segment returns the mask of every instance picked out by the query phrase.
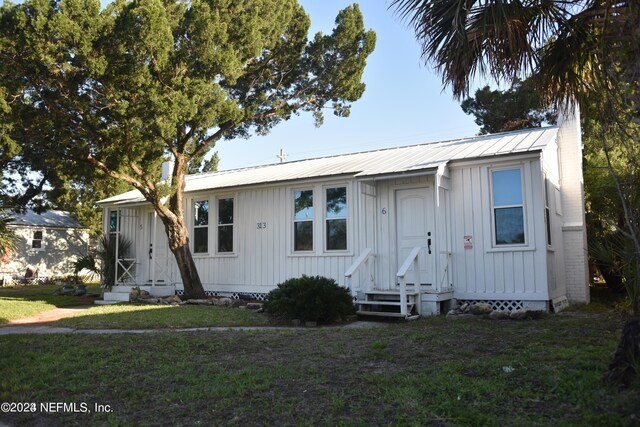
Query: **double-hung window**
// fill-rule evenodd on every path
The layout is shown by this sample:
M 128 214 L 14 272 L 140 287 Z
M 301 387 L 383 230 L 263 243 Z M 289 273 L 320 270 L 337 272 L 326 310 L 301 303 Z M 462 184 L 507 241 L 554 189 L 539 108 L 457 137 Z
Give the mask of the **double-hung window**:
M 194 240 L 193 247 L 194 253 L 208 253 L 209 209 L 209 204 L 208 200 L 200 200 L 198 201 L 194 201 L 194 234 L 193 232 Z
M 313 190 L 303 190 L 299 191 L 295 191 L 294 194 L 294 251 L 313 251 L 314 217 L 314 199 Z
M 326 188 L 326 209 L 325 213 L 326 243 L 326 251 L 339 250 L 347 250 L 347 191 L 346 187 Z
M 492 198 L 493 219 L 494 231 L 494 242 L 496 246 L 509 245 L 525 245 L 525 237 L 524 206 L 522 184 L 522 170 L 519 168 L 505 169 L 491 171 L 493 193 Z
M 234 249 L 233 247 L 234 207 L 234 198 L 228 197 L 230 198 L 224 198 L 218 199 L 218 210 L 217 233 L 217 253 L 232 253 Z
M 34 229 L 32 238 L 31 247 L 34 250 L 43 250 L 44 248 L 43 231 L 41 230 L 35 230 Z

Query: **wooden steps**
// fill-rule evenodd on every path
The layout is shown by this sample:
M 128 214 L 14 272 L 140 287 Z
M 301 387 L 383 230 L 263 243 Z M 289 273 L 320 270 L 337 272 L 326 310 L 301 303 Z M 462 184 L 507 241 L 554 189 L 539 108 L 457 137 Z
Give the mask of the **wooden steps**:
M 407 308 L 406 315 L 401 313 L 401 308 L 402 304 L 399 291 L 391 290 L 373 290 L 359 293 L 358 299 L 355 303 L 357 306 L 357 314 L 360 316 L 368 316 L 400 319 L 404 318 L 409 320 L 420 317 L 417 313 L 417 303 L 419 300 L 419 292 L 408 291 L 406 301 L 403 301 Z

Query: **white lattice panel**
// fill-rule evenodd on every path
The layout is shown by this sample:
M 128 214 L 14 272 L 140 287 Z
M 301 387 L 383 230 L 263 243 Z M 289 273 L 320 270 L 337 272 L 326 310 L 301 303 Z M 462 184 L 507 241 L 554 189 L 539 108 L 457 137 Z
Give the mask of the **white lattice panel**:
M 491 305 L 495 311 L 509 311 L 522 310 L 524 307 L 523 301 L 519 300 L 459 300 L 460 303 L 467 303 L 471 304 L 476 303 L 487 303 Z

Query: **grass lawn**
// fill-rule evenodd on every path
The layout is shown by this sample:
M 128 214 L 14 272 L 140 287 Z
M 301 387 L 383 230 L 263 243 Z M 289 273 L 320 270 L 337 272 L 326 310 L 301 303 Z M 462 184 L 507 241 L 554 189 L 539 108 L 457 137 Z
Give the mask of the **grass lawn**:
M 59 320 L 52 326 L 59 326 L 88 329 L 147 329 L 226 326 L 265 326 L 270 324 L 269 319 L 266 315 L 245 309 L 208 306 L 185 305 L 181 306 L 118 304 L 92 307 L 73 316 Z
M 91 335 L 87 334 L 0 336 L 0 402 L 51 402 L 74 403 L 79 411 L 84 403 L 91 412 L 70 412 L 44 413 L 39 406 L 34 414 L 0 413 L 0 421 L 21 425 L 350 425 L 529 425 L 611 426 L 637 425 L 640 421 L 640 381 L 626 391 L 609 388 L 600 381 L 616 346 L 623 322 L 618 314 L 605 305 L 596 306 L 531 321 L 498 321 L 436 317 L 366 329 L 320 328 L 283 330 Z M 110 412 L 96 413 L 94 404 L 109 405 Z M 159 314 L 176 309 L 158 309 Z
M 54 291 L 62 287 L 55 285 L 28 285 L 24 286 L 0 287 L 0 324 L 4 324 L 17 319 L 29 316 L 45 311 L 61 307 L 66 307 L 89 304 L 93 304 L 93 298 L 85 297 L 65 296 L 53 295 Z M 88 287 L 88 293 L 100 293 L 100 287 L 97 285 L 92 285 Z

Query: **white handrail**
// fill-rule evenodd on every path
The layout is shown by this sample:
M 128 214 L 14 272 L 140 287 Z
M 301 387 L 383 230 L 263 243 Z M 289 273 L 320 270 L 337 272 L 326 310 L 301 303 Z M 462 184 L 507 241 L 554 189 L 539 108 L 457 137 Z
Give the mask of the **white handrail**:
M 418 255 L 421 249 L 421 247 L 414 247 L 407 258 L 406 259 L 401 267 L 398 271 L 397 276 L 399 278 L 404 277 Z
M 363 252 L 360 255 L 347 270 L 345 273 L 345 279 L 347 287 L 351 293 L 352 290 L 352 284 L 351 282 L 353 274 L 368 260 L 372 253 L 372 248 L 365 248 Z
M 417 268 L 415 268 L 416 274 L 415 283 L 416 290 L 419 290 L 420 285 L 419 270 L 417 266 L 419 260 L 418 255 L 422 247 L 414 247 L 398 271 L 397 276 L 399 282 L 400 292 L 400 300 L 401 304 L 400 307 L 402 315 L 407 316 L 407 307 L 406 274 L 410 267 L 415 263 Z

